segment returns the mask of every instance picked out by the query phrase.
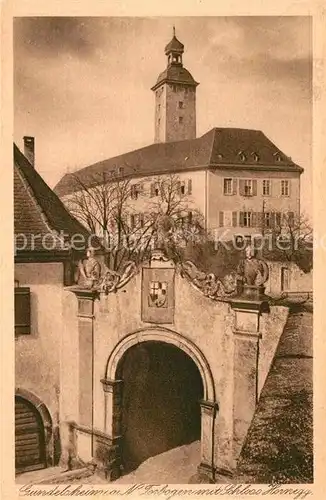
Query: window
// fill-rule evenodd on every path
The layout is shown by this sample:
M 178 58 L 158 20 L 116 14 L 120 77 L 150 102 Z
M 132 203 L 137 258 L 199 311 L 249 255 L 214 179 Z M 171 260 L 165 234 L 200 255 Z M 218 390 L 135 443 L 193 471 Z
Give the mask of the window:
M 184 105 L 183 101 L 179 101 L 178 105 L 179 103 L 179 109 L 183 109 L 183 103 Z
M 225 212 L 221 211 L 219 213 L 219 226 L 222 227 L 224 226 L 224 213 Z
M 183 116 L 179 116 L 179 124 L 182 124 L 183 122 Z
M 185 181 L 181 181 L 179 187 L 179 191 L 181 195 L 185 195 L 186 194 L 186 190 Z
M 289 185 L 289 181 L 287 180 L 282 180 L 281 183 L 281 196 L 289 196 L 290 187 Z
M 288 212 L 288 223 L 289 227 L 293 227 L 294 223 L 294 212 Z
M 158 104 L 158 112 L 160 112 L 161 106 L 162 105 Z
M 245 211 L 244 212 L 240 212 L 240 218 L 239 223 L 240 227 L 257 227 L 258 221 L 258 212 Z
M 276 212 L 275 215 L 275 222 L 276 226 L 280 228 L 282 224 L 281 222 L 282 218 L 282 214 L 280 212 Z
M 232 180 L 231 178 L 228 178 L 224 179 L 224 195 L 232 195 L 233 193 L 233 185 Z
M 265 212 L 264 215 L 264 227 L 267 228 L 271 228 L 272 226 L 272 220 L 271 213 L 269 212 Z
M 244 183 L 244 192 L 245 196 L 252 196 L 253 192 L 253 185 L 252 180 L 245 180 Z
M 154 182 L 155 183 L 151 183 L 150 188 L 150 196 L 152 197 L 159 196 L 159 184 Z
M 131 190 L 130 195 L 132 199 L 137 199 L 139 194 L 140 188 L 139 190 L 139 186 L 138 184 L 134 184 L 131 186 Z
M 284 267 L 282 267 L 281 270 L 281 292 L 289 290 L 289 269 Z
M 144 215 L 143 213 L 139 213 L 138 216 L 139 227 L 140 226 L 142 229 L 144 226 Z
M 252 227 L 252 212 L 243 212 L 243 227 Z
M 176 85 L 172 85 L 172 91 L 175 92 L 177 91 L 177 86 Z
M 135 229 L 140 227 L 143 228 L 144 226 L 144 215 L 143 213 L 139 213 L 137 214 L 131 214 L 130 219 L 130 223 L 131 229 Z
M 188 195 L 191 195 L 192 193 L 192 179 L 188 179 Z
M 223 189 L 224 195 L 236 195 L 237 193 L 237 179 L 227 178 L 225 178 L 224 181 L 223 185 Z
M 239 184 L 239 189 L 240 195 L 245 196 L 256 196 L 257 194 L 257 180 L 247 179 L 240 179 Z
M 160 121 L 161 121 L 159 117 L 158 119 L 158 125 L 160 125 Z
M 15 303 L 14 307 L 15 319 L 15 335 L 26 334 L 31 334 L 30 301 L 30 288 L 17 286 L 15 289 Z
M 271 192 L 271 181 L 269 180 L 263 180 L 263 196 L 270 196 Z

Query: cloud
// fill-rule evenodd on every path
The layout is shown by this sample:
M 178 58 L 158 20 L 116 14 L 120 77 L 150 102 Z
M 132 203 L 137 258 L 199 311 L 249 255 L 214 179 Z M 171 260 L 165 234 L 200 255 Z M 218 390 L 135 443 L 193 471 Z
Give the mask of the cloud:
M 74 17 L 18 17 L 14 19 L 14 48 L 17 52 L 21 50 L 40 53 L 47 57 L 55 57 L 62 52 L 74 54 L 78 54 L 78 57 L 88 57 L 94 53 L 96 46 L 94 42 L 94 33 L 89 28 L 87 19 Z

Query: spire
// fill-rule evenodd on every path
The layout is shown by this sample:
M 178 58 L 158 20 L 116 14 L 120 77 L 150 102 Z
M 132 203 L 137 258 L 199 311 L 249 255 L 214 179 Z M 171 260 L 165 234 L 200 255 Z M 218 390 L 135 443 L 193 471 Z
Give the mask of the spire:
M 184 51 L 184 45 L 176 38 L 175 31 L 175 25 L 173 25 L 173 38 L 165 48 L 165 54 L 167 55 L 168 59 L 168 66 L 173 65 L 181 65 L 182 67 L 182 55 Z

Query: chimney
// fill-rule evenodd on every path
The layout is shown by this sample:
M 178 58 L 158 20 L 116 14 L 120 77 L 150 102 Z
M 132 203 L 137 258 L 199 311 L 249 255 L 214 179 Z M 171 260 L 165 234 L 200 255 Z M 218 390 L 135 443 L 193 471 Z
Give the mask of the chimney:
M 24 145 L 24 154 L 25 156 L 29 161 L 34 168 L 35 164 L 35 138 L 30 136 L 25 136 L 23 137 Z

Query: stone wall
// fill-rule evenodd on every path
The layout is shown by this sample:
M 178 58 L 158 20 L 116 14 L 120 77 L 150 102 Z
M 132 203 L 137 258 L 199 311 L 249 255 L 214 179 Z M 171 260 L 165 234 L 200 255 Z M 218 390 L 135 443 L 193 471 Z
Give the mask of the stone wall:
M 121 361 L 131 347 L 151 341 L 170 343 L 182 350 L 194 361 L 201 375 L 203 383 L 203 394 L 201 428 L 201 466 L 219 471 L 233 471 L 258 401 L 260 391 L 266 377 L 287 318 L 287 308 L 271 306 L 265 313 L 251 304 L 244 310 L 241 304 L 213 300 L 205 296 L 175 271 L 174 315 L 169 324 L 150 323 L 142 321 L 142 273 L 140 272 L 122 289 L 89 302 L 90 296 L 82 298 L 83 291 L 75 292 L 77 296 L 67 291 L 65 298 L 65 315 L 70 316 L 65 325 L 62 359 L 63 380 L 62 413 L 63 421 L 74 420 L 77 439 L 77 453 L 84 462 L 98 453 L 98 443 L 100 443 L 102 455 L 122 443 L 121 404 Z M 80 304 L 77 310 L 77 297 Z

